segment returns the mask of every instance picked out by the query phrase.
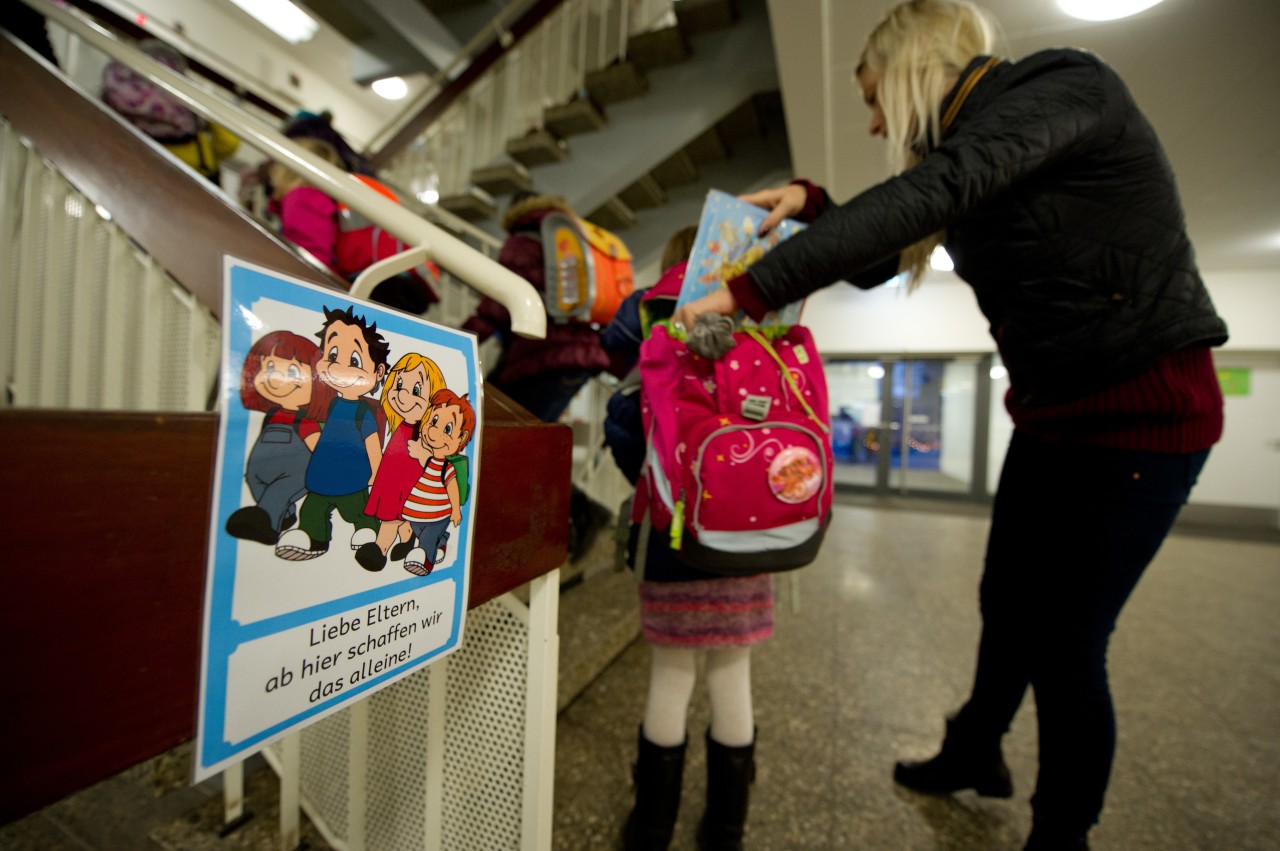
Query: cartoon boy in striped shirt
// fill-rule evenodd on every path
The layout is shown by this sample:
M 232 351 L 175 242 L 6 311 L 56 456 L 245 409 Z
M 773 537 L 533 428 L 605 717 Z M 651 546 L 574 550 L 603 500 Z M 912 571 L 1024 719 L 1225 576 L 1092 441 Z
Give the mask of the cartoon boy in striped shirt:
M 475 414 L 470 402 L 448 389 L 441 389 L 432 396 L 430 409 L 420 425 L 420 441 L 410 443 L 409 450 L 413 457 L 424 464 L 423 474 L 407 498 L 403 512 L 404 519 L 410 524 L 418 545 L 405 556 L 404 567 L 408 572 L 421 576 L 429 575 L 433 566 L 444 561 L 446 543 L 450 536 L 449 525 L 458 526 L 461 520 L 461 501 L 456 469 L 451 457 L 460 455 L 474 433 Z

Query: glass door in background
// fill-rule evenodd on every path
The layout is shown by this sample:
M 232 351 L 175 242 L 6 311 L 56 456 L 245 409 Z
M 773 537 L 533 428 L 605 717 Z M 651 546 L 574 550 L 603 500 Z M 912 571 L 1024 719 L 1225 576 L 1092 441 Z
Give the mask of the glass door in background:
M 880 477 L 879 465 L 883 400 L 883 379 L 887 372 L 884 363 L 878 360 L 838 360 L 825 363 L 829 395 L 833 452 L 835 464 L 833 478 L 836 485 L 875 488 Z
M 987 490 L 990 409 L 989 356 L 976 355 L 931 359 L 832 360 L 827 363 L 835 462 L 834 481 L 839 486 L 899 495 L 926 493 L 981 497 Z

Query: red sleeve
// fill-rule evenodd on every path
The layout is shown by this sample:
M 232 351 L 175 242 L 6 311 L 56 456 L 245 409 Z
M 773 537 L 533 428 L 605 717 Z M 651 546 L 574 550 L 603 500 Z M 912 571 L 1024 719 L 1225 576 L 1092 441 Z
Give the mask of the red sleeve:
M 806 191 L 806 203 L 804 208 L 794 217 L 797 221 L 808 224 L 820 217 L 830 204 L 830 199 L 825 190 L 821 187 L 805 179 L 792 180 L 790 185 L 797 185 L 803 187 Z
M 750 273 L 746 271 L 727 281 L 726 285 L 740 307 L 755 321 L 759 321 L 769 312 L 770 308 L 764 301 Z

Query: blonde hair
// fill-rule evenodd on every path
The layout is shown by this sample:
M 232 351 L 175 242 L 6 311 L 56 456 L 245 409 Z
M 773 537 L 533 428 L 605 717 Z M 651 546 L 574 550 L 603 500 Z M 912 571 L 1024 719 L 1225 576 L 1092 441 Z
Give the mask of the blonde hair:
M 445 380 L 441 369 L 434 361 L 420 354 L 411 352 L 404 355 L 399 359 L 388 374 L 383 388 L 382 407 L 387 416 L 387 433 L 393 433 L 403 421 L 403 417 L 398 413 L 390 403 L 390 396 L 394 389 L 397 378 L 405 371 L 412 370 L 420 366 L 424 368 L 428 385 L 422 397 L 429 402 L 439 390 L 445 389 Z
M 302 176 L 278 162 L 274 161 L 268 165 L 268 176 L 271 182 L 274 196 L 280 198 L 289 191 L 307 183 Z M 336 149 L 328 142 L 313 137 L 302 137 L 289 140 L 333 165 L 343 169 L 343 163 Z
M 941 138 L 941 102 L 965 67 L 976 57 L 993 52 L 998 27 L 991 15 L 967 0 L 909 0 L 892 8 L 869 36 L 858 65 L 858 74 L 865 68 L 880 74 L 876 98 L 884 116 L 891 168 L 897 174 L 918 164 L 931 145 Z M 929 262 L 930 255 L 946 236 L 942 231 L 925 238 L 903 251 L 901 269 L 909 273 L 911 288 L 917 285 Z

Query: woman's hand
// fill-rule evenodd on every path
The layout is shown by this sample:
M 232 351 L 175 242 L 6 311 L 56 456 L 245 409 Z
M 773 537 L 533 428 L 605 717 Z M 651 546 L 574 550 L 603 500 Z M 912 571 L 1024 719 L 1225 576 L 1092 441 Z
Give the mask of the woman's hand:
M 803 210 L 808 200 L 808 193 L 804 186 L 796 184 L 790 184 L 785 186 L 761 191 L 740 196 L 742 200 L 770 211 L 757 232 L 762 236 L 770 232 L 785 218 L 794 216 Z
M 723 287 L 678 309 L 673 316 L 672 324 L 677 330 L 688 331 L 692 329 L 697 317 L 704 313 L 715 313 L 732 316 L 738 311 L 739 305 L 727 287 Z

